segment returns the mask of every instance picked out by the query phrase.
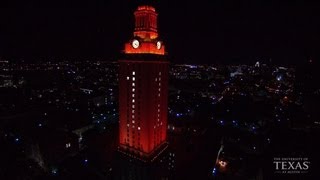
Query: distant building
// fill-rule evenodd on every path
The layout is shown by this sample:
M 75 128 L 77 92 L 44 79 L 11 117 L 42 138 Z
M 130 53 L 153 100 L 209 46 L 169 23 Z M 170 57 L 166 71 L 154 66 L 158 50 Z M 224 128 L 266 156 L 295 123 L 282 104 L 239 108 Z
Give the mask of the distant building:
M 56 130 L 43 129 L 35 133 L 31 141 L 27 146 L 28 154 L 29 157 L 39 164 L 40 167 L 49 172 L 54 171 L 58 168 L 59 164 L 67 158 L 75 154 L 79 151 L 78 138 L 74 133 Z

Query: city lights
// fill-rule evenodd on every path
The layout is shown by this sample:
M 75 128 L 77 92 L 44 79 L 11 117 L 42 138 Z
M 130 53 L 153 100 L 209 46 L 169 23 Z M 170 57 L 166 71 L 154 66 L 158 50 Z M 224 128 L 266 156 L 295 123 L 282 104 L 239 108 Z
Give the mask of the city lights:
M 105 8 L 101 8 L 101 3 L 88 3 L 82 8 L 61 8 L 65 5 L 48 8 L 37 7 L 24 2 L 21 8 L 1 7 L 0 74 L 0 179 L 185 179 L 289 179 L 293 177 L 301 179 L 320 179 L 315 166 L 319 149 L 315 145 L 320 134 L 319 107 L 320 88 L 318 46 L 320 39 L 317 4 L 301 2 L 295 3 L 281 2 L 282 8 L 273 3 L 262 4 L 257 1 L 241 3 L 208 1 L 191 3 L 179 2 L 179 6 L 168 6 L 168 2 L 160 1 L 142 3 L 146 1 L 133 2 L 104 1 Z

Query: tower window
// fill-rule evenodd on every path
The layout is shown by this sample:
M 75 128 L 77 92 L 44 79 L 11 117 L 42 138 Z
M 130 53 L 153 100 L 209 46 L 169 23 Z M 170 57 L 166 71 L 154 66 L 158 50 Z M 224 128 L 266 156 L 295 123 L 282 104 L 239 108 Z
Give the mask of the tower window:
M 135 71 L 134 72 L 133 70 L 132 75 L 135 75 Z

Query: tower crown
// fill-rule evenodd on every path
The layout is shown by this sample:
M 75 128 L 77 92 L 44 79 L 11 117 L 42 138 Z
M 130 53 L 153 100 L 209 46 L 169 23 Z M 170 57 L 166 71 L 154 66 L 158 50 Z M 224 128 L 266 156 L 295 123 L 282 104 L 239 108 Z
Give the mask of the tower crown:
M 158 39 L 158 32 L 157 19 L 158 15 L 154 7 L 146 5 L 142 6 L 140 6 L 136 9 L 134 13 L 135 19 L 135 26 L 133 34 L 134 38 L 125 44 L 124 54 L 148 54 L 165 55 L 165 47 L 163 43 L 163 42 Z
M 135 25 L 134 36 L 137 36 L 143 39 L 155 39 L 158 37 L 157 28 L 157 18 L 158 14 L 156 12 L 155 8 L 151 6 L 139 6 L 135 12 L 134 11 L 135 21 Z

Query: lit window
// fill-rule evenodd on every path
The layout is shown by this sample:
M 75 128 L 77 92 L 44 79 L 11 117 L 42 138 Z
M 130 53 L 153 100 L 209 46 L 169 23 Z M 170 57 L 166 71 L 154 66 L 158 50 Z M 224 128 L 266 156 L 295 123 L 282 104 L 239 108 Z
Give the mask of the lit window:
M 160 125 L 162 126 L 163 124 L 161 121 Z
M 127 124 L 127 128 L 128 127 L 131 125 Z
M 155 78 L 155 81 L 157 81 L 157 78 Z
M 161 81 L 161 77 L 159 77 L 159 81 Z
M 139 130 L 142 128 L 138 127 L 138 131 Z
M 159 86 L 161 86 L 161 83 L 159 83 Z
M 134 72 L 133 70 L 132 75 L 135 75 L 135 71 Z
M 160 91 L 161 91 L 161 88 L 157 89 Z
M 132 110 L 132 113 L 135 113 L 135 110 Z
M 132 103 L 136 102 L 135 101 L 135 99 L 132 99 Z
M 132 80 L 135 81 L 135 77 L 132 77 Z
M 135 94 L 132 94 L 133 99 L 135 96 Z
M 158 109 L 158 112 L 160 112 L 160 109 Z
M 160 107 L 160 104 L 158 104 L 158 107 Z
M 136 118 L 134 117 L 136 116 L 132 115 L 132 119 Z
M 67 143 L 66 146 L 66 148 L 70 148 L 71 147 L 71 143 Z
M 135 122 L 133 119 L 132 121 L 133 125 Z
M 128 75 L 127 78 L 128 81 L 130 79 Z
M 132 128 L 134 129 L 135 127 L 133 124 Z
M 134 89 L 133 87 L 132 92 L 135 92 L 135 88 Z
M 159 75 L 161 75 L 161 72 L 159 72 Z
M 133 110 L 135 107 L 135 105 L 132 105 Z
M 160 93 L 158 95 L 160 98 Z
M 135 83 L 132 83 L 132 86 L 135 86 Z

